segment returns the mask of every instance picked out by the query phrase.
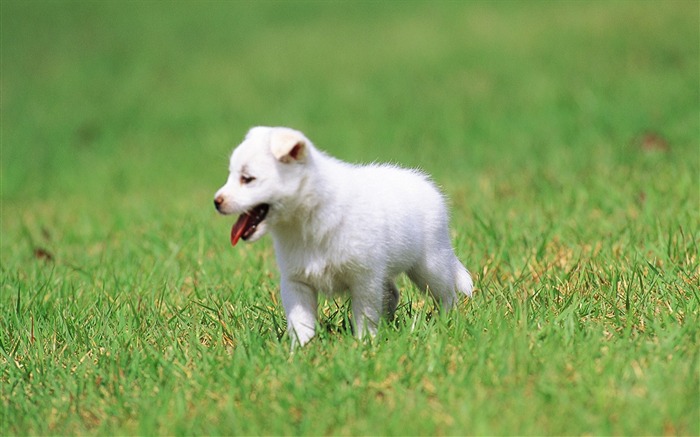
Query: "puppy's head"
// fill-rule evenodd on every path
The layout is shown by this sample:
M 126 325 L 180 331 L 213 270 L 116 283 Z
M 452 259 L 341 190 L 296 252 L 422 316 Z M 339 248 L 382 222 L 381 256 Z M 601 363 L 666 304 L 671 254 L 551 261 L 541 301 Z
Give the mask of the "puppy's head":
M 288 128 L 255 127 L 249 131 L 244 140 L 234 151 L 230 159 L 229 176 L 226 184 L 217 191 L 214 200 L 216 208 L 223 215 L 235 214 L 239 216 L 231 230 L 231 241 L 234 246 L 240 239 L 251 242 L 257 240 L 265 234 L 270 223 L 274 221 L 278 210 L 282 208 L 288 199 L 294 197 L 303 179 L 303 169 L 309 157 L 310 142 L 302 133 Z

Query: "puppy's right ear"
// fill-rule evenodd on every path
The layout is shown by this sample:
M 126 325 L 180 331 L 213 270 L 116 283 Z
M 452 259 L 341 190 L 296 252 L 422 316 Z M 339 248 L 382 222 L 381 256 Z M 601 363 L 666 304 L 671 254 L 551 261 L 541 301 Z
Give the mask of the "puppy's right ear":
M 296 162 L 301 163 L 305 162 L 307 150 L 307 141 L 305 137 L 299 133 L 291 130 L 285 130 L 283 131 L 273 132 L 271 136 L 271 150 L 275 158 L 281 162 L 286 164 Z

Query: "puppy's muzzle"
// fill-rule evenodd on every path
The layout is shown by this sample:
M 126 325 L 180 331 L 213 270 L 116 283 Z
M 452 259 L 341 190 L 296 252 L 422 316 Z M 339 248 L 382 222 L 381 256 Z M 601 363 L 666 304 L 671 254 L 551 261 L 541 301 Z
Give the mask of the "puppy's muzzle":
M 216 196 L 214 200 L 214 204 L 217 210 L 217 211 L 221 212 L 221 208 L 224 202 L 224 200 L 223 196 Z

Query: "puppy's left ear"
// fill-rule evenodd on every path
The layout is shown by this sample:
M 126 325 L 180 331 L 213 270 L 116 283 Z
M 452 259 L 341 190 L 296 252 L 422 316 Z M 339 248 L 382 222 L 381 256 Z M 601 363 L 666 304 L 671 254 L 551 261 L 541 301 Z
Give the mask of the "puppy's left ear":
M 296 162 L 301 163 L 305 162 L 307 150 L 307 141 L 305 137 L 299 133 L 292 131 L 284 131 L 282 132 L 274 132 L 271 137 L 271 151 L 276 159 L 283 163 L 291 163 Z

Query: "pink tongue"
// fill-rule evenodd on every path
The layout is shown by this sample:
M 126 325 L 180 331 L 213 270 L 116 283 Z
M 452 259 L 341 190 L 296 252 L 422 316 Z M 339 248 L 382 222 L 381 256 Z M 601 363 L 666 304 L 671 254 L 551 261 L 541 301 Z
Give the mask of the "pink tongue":
M 247 227 L 248 222 L 251 216 L 245 213 L 240 215 L 240 216 L 236 222 L 233 226 L 231 232 L 231 242 L 233 246 L 235 246 L 245 231 Z

